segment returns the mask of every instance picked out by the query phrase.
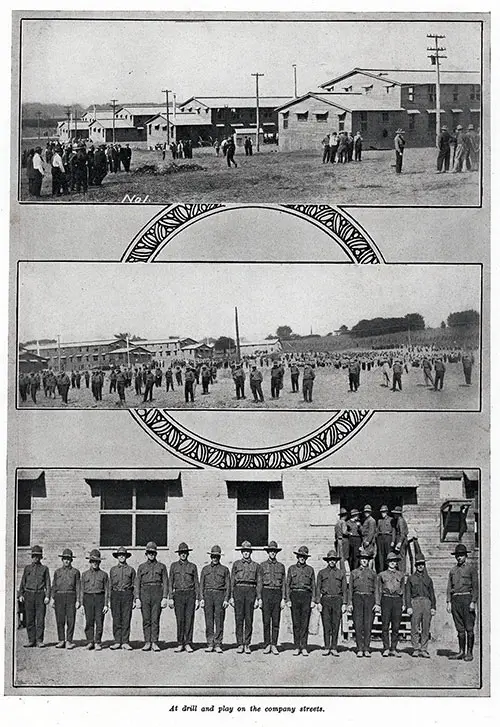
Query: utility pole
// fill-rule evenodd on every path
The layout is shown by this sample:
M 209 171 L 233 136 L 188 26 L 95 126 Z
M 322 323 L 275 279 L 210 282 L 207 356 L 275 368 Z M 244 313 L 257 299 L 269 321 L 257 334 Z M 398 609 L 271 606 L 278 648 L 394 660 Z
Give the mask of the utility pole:
M 257 129 L 256 142 L 256 150 L 259 151 L 260 149 L 260 120 L 259 97 L 259 78 L 265 75 L 261 73 L 252 73 L 251 75 L 255 77 L 256 81 L 256 125 Z
M 41 113 L 42 112 L 38 111 L 36 113 L 38 125 L 38 140 L 42 139 L 41 138 L 40 127 L 40 123 Z
M 71 139 L 71 132 L 70 123 L 71 115 L 71 111 L 70 107 L 66 107 L 67 127 L 68 137 L 67 141 L 69 142 Z
M 236 306 L 235 309 L 235 322 L 236 340 L 236 344 L 237 360 L 239 364 L 241 358 L 240 347 L 239 327 L 238 316 L 238 310 Z
M 298 97 L 297 88 L 297 68 L 296 64 L 292 64 L 294 81 L 294 98 L 296 98 Z
M 432 38 L 435 42 L 434 47 L 426 48 L 431 54 L 427 56 L 431 59 L 431 65 L 436 66 L 436 147 L 438 143 L 438 138 L 441 130 L 440 117 L 441 110 L 440 103 L 441 96 L 440 81 L 440 60 L 448 58 L 444 55 L 439 55 L 447 49 L 439 46 L 439 40 L 445 38 L 445 35 L 431 34 L 427 34 L 427 38 Z
M 74 115 L 74 130 L 75 142 L 77 138 L 77 128 L 78 114 L 76 109 L 75 108 Z
M 59 333 L 57 338 L 58 346 L 58 366 L 59 374 L 61 371 L 61 360 L 60 341 L 60 335 Z
M 113 145 L 116 141 L 115 136 L 115 115 L 116 105 L 117 99 L 111 99 L 112 105 L 112 139 Z
M 170 90 L 168 89 L 164 89 L 161 93 L 165 93 L 166 105 L 167 130 L 167 145 L 171 144 L 170 143 L 170 127 L 169 106 L 169 96 Z

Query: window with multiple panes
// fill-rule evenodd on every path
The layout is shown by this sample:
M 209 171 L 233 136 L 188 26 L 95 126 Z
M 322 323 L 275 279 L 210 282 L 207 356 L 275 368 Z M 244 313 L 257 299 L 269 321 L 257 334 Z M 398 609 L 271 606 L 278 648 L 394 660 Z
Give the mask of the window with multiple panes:
M 18 479 L 17 486 L 17 547 L 29 546 L 31 543 L 31 528 L 32 506 L 32 481 L 28 480 Z
M 481 89 L 480 85 L 471 85 L 470 88 L 470 100 L 473 101 L 480 101 L 481 97 Z
M 360 130 L 362 135 L 367 133 L 368 129 L 368 112 L 364 111 L 360 113 Z
M 315 114 L 316 118 L 316 121 L 319 123 L 327 123 L 328 119 L 328 112 L 324 112 L 326 113 L 317 113 Z
M 287 129 L 288 127 L 289 116 L 289 112 L 285 112 L 282 114 L 283 120 L 283 129 Z
M 346 114 L 344 113 L 340 115 L 339 116 L 339 127 L 338 125 L 339 132 L 342 131 L 344 131 L 345 127 L 345 122 Z
M 407 92 L 408 96 L 408 100 L 409 102 L 413 102 L 414 100 L 415 91 L 414 87 L 408 87 Z
M 436 99 L 436 88 L 435 84 L 429 84 L 427 87 L 428 95 L 428 99 L 430 103 L 435 103 Z
M 308 113 L 307 111 L 302 113 L 297 113 L 297 120 L 300 122 L 307 122 L 308 118 Z
M 247 483 L 238 487 L 237 496 L 236 529 L 236 545 L 240 546 L 243 541 L 247 540 L 251 542 L 253 546 L 260 547 L 267 545 L 269 536 L 269 512 L 270 486 L 266 483 Z
M 166 546 L 168 538 L 168 522 L 167 507 L 168 495 L 166 483 L 161 481 L 140 481 L 132 483 L 120 481 L 111 481 L 100 485 L 100 543 L 101 547 L 130 546 L 145 546 L 148 541 L 154 541 L 159 546 Z

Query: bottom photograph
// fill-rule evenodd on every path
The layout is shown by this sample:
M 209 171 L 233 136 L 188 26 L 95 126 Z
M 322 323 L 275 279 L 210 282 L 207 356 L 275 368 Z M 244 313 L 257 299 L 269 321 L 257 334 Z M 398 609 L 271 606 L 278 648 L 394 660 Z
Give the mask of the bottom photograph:
M 12 648 L 7 650 L 6 680 L 10 692 L 56 693 L 73 692 L 111 693 L 226 694 L 350 694 L 362 690 L 443 692 L 480 690 L 488 622 L 481 610 L 481 478 L 479 469 L 328 469 L 273 471 L 204 471 L 189 469 L 43 469 L 17 469 L 14 535 L 15 553 L 7 580 L 12 599 Z

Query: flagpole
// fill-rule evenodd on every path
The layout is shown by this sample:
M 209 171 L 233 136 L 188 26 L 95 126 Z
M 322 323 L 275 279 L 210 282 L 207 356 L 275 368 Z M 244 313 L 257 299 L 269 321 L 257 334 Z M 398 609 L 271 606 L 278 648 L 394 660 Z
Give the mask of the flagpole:
M 236 306 L 235 309 L 235 319 L 236 341 L 236 346 L 237 358 L 239 364 L 241 358 L 240 349 L 239 327 L 238 314 L 238 310 Z

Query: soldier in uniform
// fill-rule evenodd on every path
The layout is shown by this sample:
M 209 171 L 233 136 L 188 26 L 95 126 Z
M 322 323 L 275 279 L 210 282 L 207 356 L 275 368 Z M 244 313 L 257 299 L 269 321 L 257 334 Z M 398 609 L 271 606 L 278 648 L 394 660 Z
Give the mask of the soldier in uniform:
M 382 625 L 383 657 L 399 657 L 402 655 L 397 650 L 402 613 L 405 607 L 405 575 L 397 568 L 397 564 L 400 560 L 400 556 L 395 553 L 389 553 L 387 557 L 387 569 L 383 571 L 377 576 L 375 597 L 376 611 L 381 617 Z M 391 635 L 389 643 L 389 631 L 391 631 Z
M 315 599 L 322 619 L 324 638 L 324 645 L 323 656 L 331 655 L 338 656 L 338 636 L 342 614 L 347 610 L 347 581 L 345 571 L 336 566 L 342 557 L 333 550 L 329 550 L 327 554 L 323 559 L 328 565 L 318 572 L 316 583 Z
M 474 631 L 477 604 L 479 593 L 478 576 L 477 569 L 467 561 L 468 551 L 464 544 L 458 543 L 453 554 L 456 559 L 456 564 L 449 572 L 447 591 L 447 611 L 452 614 L 453 619 L 458 636 L 459 648 L 459 653 L 453 655 L 449 659 L 473 661 Z
M 287 605 L 291 610 L 295 650 L 294 656 L 302 655 L 308 656 L 307 646 L 308 638 L 308 630 L 311 611 L 315 604 L 313 599 L 315 588 L 315 576 L 314 569 L 306 563 L 310 556 L 308 546 L 301 546 L 294 553 L 297 558 L 297 563 L 290 566 L 287 573 L 286 592 Z
M 85 632 L 88 650 L 94 649 L 98 651 L 102 649 L 101 642 L 105 615 L 109 609 L 109 578 L 107 573 L 100 569 L 101 555 L 99 549 L 92 549 L 87 557 L 91 567 L 81 575 L 81 596 L 80 601 L 83 605 L 85 613 Z
M 391 519 L 388 515 L 389 509 L 385 504 L 380 507 L 380 517 L 377 522 L 377 535 L 376 539 L 377 543 L 377 572 L 381 572 L 385 569 L 385 565 L 387 561 L 387 556 L 391 551 L 393 540 L 393 524 Z
M 451 145 L 453 138 L 449 132 L 447 126 L 443 125 L 440 133 L 438 137 L 438 151 L 439 149 L 437 160 L 437 173 L 445 172 L 449 172 L 450 163 Z
M 141 370 L 136 368 L 134 371 L 134 379 L 135 391 L 137 396 L 141 396 L 142 394 L 142 379 L 143 379 Z
M 260 564 L 262 577 L 262 610 L 264 647 L 264 653 L 278 655 L 279 651 L 277 647 L 281 615 L 281 610 L 285 607 L 286 585 L 286 577 L 285 566 L 277 560 L 277 555 L 281 550 L 276 541 L 270 541 L 269 545 L 263 549 L 268 553 L 268 559 Z
M 405 143 L 406 143 L 403 137 L 404 129 L 398 128 L 394 140 L 394 145 L 396 157 L 396 173 L 399 174 L 402 172 L 403 158 Z
M 59 649 L 65 648 L 70 649 L 76 648 L 73 640 L 75 624 L 76 612 L 80 606 L 79 600 L 80 594 L 80 571 L 72 566 L 73 558 L 73 551 L 67 547 L 60 556 L 63 566 L 54 572 L 52 587 L 52 605 L 55 611 L 55 615 L 58 635 L 58 643 L 55 647 Z
M 290 367 L 291 383 L 292 389 L 292 393 L 299 393 L 299 368 L 295 362 L 291 362 Z
M 109 393 L 111 394 L 115 392 L 116 392 L 117 372 L 117 370 L 113 369 L 110 372 L 109 382 L 110 380 Z
M 187 367 L 184 378 L 184 385 L 185 403 L 194 402 L 194 389 L 196 378 L 194 370 L 192 367 Z
M 399 569 L 406 573 L 406 554 L 408 546 L 408 525 L 403 515 L 402 507 L 396 506 L 392 512 L 394 519 L 393 540 L 391 544 L 391 549 L 402 557 L 399 563 Z
M 124 405 L 126 403 L 125 396 L 125 389 L 127 385 L 127 376 L 123 371 L 119 370 L 116 376 L 116 386 L 119 397 L 119 401 L 120 405 Z
M 402 379 L 403 367 L 401 361 L 396 360 L 393 365 L 393 378 L 392 391 L 394 392 L 397 390 L 402 391 Z
M 406 610 L 411 619 L 411 636 L 413 651 L 411 656 L 416 657 L 430 658 L 428 648 L 431 620 L 436 612 L 436 599 L 433 582 L 427 572 L 425 557 L 421 554 L 416 556 L 415 561 L 416 571 L 406 580 L 405 594 Z
M 181 542 L 176 552 L 179 556 L 178 561 L 172 563 L 170 568 L 169 583 L 169 607 L 175 609 L 175 613 L 177 625 L 177 638 L 178 646 L 173 650 L 177 653 L 185 651 L 189 653 L 193 652 L 192 644 L 195 612 L 199 607 L 200 598 L 197 566 L 187 559 L 191 550 L 185 542 Z
M 91 385 L 92 393 L 96 402 L 100 400 L 100 376 L 98 371 L 94 370 L 92 373 Z
M 346 523 L 349 540 L 349 567 L 351 572 L 359 566 L 359 552 L 361 545 L 361 537 L 360 514 L 358 510 L 356 508 L 351 509 L 349 518 Z
M 254 402 L 258 403 L 264 401 L 264 397 L 262 389 L 262 385 L 263 377 L 262 372 L 258 370 L 256 365 L 252 365 L 252 367 L 249 378 L 250 386 L 253 396 Z
M 364 514 L 364 518 L 361 529 L 362 548 L 371 555 L 370 566 L 375 569 L 376 543 L 377 524 L 372 515 L 372 509 L 369 504 L 364 506 L 363 512 Z
M 90 374 L 88 370 L 85 370 L 84 375 L 85 380 L 86 388 L 89 388 L 90 378 Z
M 208 653 L 215 652 L 222 653 L 222 647 L 225 613 L 230 601 L 230 576 L 229 569 L 220 563 L 222 552 L 219 545 L 214 545 L 209 553 L 211 564 L 203 567 L 200 577 L 200 606 L 204 610 L 206 629 L 207 648 L 204 650 Z
M 474 363 L 474 357 L 469 353 L 467 352 L 462 355 L 462 363 L 464 376 L 466 385 L 470 386 L 471 384 L 472 367 Z
M 361 550 L 359 556 L 360 566 L 351 572 L 348 593 L 348 613 L 352 614 L 354 627 L 357 653 L 357 657 L 371 657 L 370 649 L 371 633 L 373 624 L 375 608 L 375 594 L 377 577 L 374 571 L 369 567 L 370 555 Z
M 252 560 L 251 555 L 253 550 L 250 542 L 245 540 L 240 547 L 235 548 L 240 551 L 242 557 L 233 563 L 231 574 L 231 595 L 230 604 L 234 607 L 237 647 L 237 653 L 251 654 L 250 646 L 253 628 L 254 609 L 261 606 L 260 598 L 262 578 L 261 570 L 259 564 Z
M 135 569 L 128 565 L 126 561 L 132 555 L 125 547 L 121 546 L 111 555 L 118 560 L 117 565 L 111 567 L 109 575 L 110 583 L 110 603 L 113 622 L 113 633 L 114 643 L 109 647 L 113 650 L 122 649 L 131 651 L 132 647 L 129 642 L 132 611 L 135 606 L 134 599 L 134 587 L 136 575 Z
M 173 372 L 171 368 L 168 368 L 165 373 L 165 381 L 166 389 L 167 393 L 170 389 L 174 392 L 173 379 Z
M 348 368 L 349 376 L 349 390 L 352 392 L 356 392 L 359 386 L 360 366 L 359 362 L 352 357 L 349 362 Z
M 233 380 L 235 385 L 236 395 L 237 400 L 246 398 L 245 395 L 244 390 L 245 374 L 241 362 L 234 367 L 232 374 Z
M 145 385 L 144 395 L 143 399 L 143 403 L 147 402 L 147 401 L 151 402 L 153 399 L 153 390 L 155 378 L 153 373 L 149 368 L 145 373 L 144 383 Z
M 424 377 L 424 383 L 433 387 L 434 387 L 434 380 L 432 376 L 432 367 L 431 363 L 427 357 L 423 357 L 422 366 Z
M 200 372 L 202 385 L 202 394 L 209 394 L 209 385 L 211 382 L 211 371 L 207 365 L 203 365 Z
M 175 370 L 175 374 L 176 380 L 177 385 L 180 386 L 182 385 L 182 372 L 180 367 L 178 365 Z
M 275 399 L 279 398 L 280 391 L 282 387 L 283 375 L 283 371 L 281 367 L 278 363 L 278 361 L 274 361 L 270 372 L 271 378 L 271 398 Z
M 166 565 L 157 561 L 157 544 L 151 541 L 146 544 L 146 562 L 140 564 L 137 570 L 134 591 L 136 607 L 142 610 L 142 618 L 145 643 L 142 651 L 160 651 L 159 641 L 159 634 L 161 610 L 168 606 L 168 575 Z
M 40 378 L 38 373 L 32 372 L 30 376 L 30 392 L 33 403 L 36 404 L 37 402 L 36 397 L 38 391 L 40 387 Z
M 70 386 L 70 380 L 68 374 L 64 371 L 62 371 L 59 376 L 57 384 L 58 384 L 58 389 L 60 394 L 62 398 L 63 403 L 68 403 L 68 394 Z
M 312 394 L 314 381 L 315 377 L 314 366 L 311 364 L 307 364 L 304 366 L 303 379 L 302 378 L 303 386 L 303 396 L 305 402 L 312 403 Z
M 434 366 L 435 372 L 434 391 L 441 390 L 443 389 L 445 370 L 446 372 L 446 367 L 441 357 L 439 357 L 436 361 Z
M 347 524 L 348 511 L 343 507 L 341 507 L 339 513 L 339 518 L 334 527 L 336 551 L 340 558 L 340 568 L 348 573 L 350 571 L 349 564 L 349 534 Z
M 25 566 L 18 593 L 18 600 L 24 604 L 26 616 L 26 628 L 29 642 L 23 646 L 27 647 L 44 647 L 44 636 L 46 607 L 50 600 L 51 588 L 49 569 L 41 563 L 43 551 L 40 545 L 34 545 L 31 550 L 31 564 Z

